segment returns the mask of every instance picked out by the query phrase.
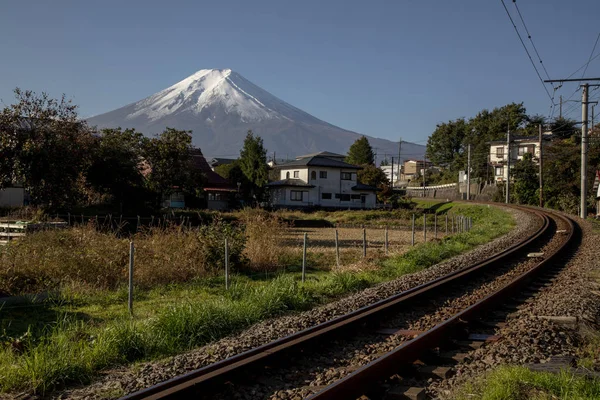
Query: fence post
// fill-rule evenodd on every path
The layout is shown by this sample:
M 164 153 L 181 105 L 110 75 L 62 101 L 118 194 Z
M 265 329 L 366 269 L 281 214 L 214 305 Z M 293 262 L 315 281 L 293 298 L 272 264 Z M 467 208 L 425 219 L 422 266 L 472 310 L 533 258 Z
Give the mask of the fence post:
M 340 261 L 339 248 L 339 244 L 338 229 L 335 229 L 335 243 L 336 259 L 336 263 L 338 270 L 340 267 Z
M 136 232 L 139 232 L 140 224 L 141 221 L 139 220 L 141 220 L 139 215 L 137 215 L 137 221 L 136 228 Z
M 388 228 L 386 225 L 385 230 L 385 239 L 384 244 L 385 254 L 387 257 L 388 253 Z
M 451 216 L 451 233 L 454 234 L 455 232 L 455 216 L 453 216 L 455 215 Z
M 427 240 L 427 229 L 426 222 L 427 224 L 426 215 L 425 213 L 423 216 L 424 225 L 423 230 L 424 242 L 428 241 Z
M 367 254 L 367 249 L 366 234 L 366 230 L 363 226 L 363 258 L 365 258 Z
M 445 233 L 447 236 L 448 232 L 448 214 L 445 214 Z
M 412 217 L 412 238 L 411 245 L 414 246 L 415 242 L 415 214 L 413 214 Z
M 133 283 L 134 261 L 134 242 L 130 240 L 129 268 L 129 280 L 128 303 L 128 307 L 130 315 L 133 316 Z
M 303 284 L 305 282 L 306 264 L 306 259 L 307 239 L 307 233 L 304 233 L 303 248 L 302 270 L 302 280 Z
M 82 213 L 81 215 L 81 223 L 83 226 L 84 222 L 84 217 Z
M 437 212 L 435 212 L 434 215 L 434 238 L 437 239 Z
M 228 244 L 228 240 L 229 239 L 225 238 L 225 287 L 227 291 L 229 288 L 229 259 Z
M 72 225 L 71 224 L 70 212 L 68 212 L 68 226 Z

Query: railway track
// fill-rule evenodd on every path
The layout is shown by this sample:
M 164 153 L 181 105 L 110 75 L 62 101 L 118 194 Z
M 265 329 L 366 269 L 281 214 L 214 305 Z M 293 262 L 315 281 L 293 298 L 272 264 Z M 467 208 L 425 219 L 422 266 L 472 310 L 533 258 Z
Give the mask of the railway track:
M 423 398 L 427 377 L 446 374 L 449 369 L 439 368 L 434 361 L 426 365 L 421 360 L 430 357 L 432 349 L 443 349 L 450 339 L 469 339 L 490 340 L 491 335 L 472 332 L 482 332 L 480 317 L 513 296 L 518 294 L 554 262 L 574 240 L 576 229 L 572 221 L 560 215 L 538 210 L 527 209 L 538 217 L 541 223 L 538 229 L 520 242 L 480 262 L 334 319 L 129 395 L 122 399 L 203 398 L 269 398 L 354 399 L 366 394 L 371 398 Z M 531 252 L 544 252 L 542 257 L 534 258 L 526 257 Z M 411 377 L 404 380 L 398 378 L 398 374 Z M 414 369 L 416 360 L 422 364 Z

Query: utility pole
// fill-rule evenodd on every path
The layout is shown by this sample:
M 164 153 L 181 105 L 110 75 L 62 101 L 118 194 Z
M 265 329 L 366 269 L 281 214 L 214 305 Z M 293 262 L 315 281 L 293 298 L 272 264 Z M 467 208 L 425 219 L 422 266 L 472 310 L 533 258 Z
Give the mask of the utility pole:
M 588 153 L 587 149 L 588 141 L 587 133 L 588 129 L 588 92 L 589 84 L 585 83 L 582 85 L 582 126 L 581 149 L 581 176 L 580 213 L 580 217 L 585 219 L 587 215 L 587 204 L 586 200 L 587 190 L 587 169 Z
M 559 112 L 559 118 L 563 119 L 562 118 L 562 105 L 563 101 L 562 99 L 562 95 L 560 95 L 560 99 Z
M 391 160 L 391 166 L 390 183 L 392 190 L 393 188 L 394 179 L 393 181 L 394 168 L 394 157 L 392 157 Z
M 590 132 L 591 130 L 591 135 L 595 134 L 594 133 L 594 127 L 595 121 L 594 123 L 595 117 L 595 105 L 598 103 L 596 102 L 597 103 L 592 105 L 591 120 L 591 127 Z
M 579 213 L 581 218 L 585 218 L 587 213 L 586 195 L 587 193 L 587 173 L 588 151 L 588 107 L 589 101 L 588 97 L 589 87 L 592 86 L 596 87 L 600 86 L 599 84 L 591 85 L 587 83 L 581 84 L 582 90 L 582 126 L 581 149 L 581 167 L 580 200 Z M 599 76 L 594 78 L 567 79 L 553 80 L 544 80 L 545 83 L 562 82 L 579 82 L 600 81 Z
M 471 144 L 468 144 L 468 154 L 467 173 L 467 200 L 470 200 L 470 180 L 471 160 Z
M 423 187 L 422 196 L 425 197 L 426 177 L 425 179 L 426 169 L 426 158 L 424 154 L 423 161 Z
M 510 122 L 508 123 L 507 134 L 507 160 L 506 167 L 507 165 L 506 184 L 506 196 L 505 203 L 508 204 L 510 203 L 510 160 L 511 156 L 510 151 Z
M 401 154 L 402 142 L 402 138 L 400 137 L 398 153 L 398 171 L 397 178 L 398 176 L 398 181 L 400 181 L 401 169 Z M 392 176 L 393 174 L 393 169 L 392 171 Z
M 542 141 L 543 139 L 542 126 L 540 123 L 539 128 L 539 207 L 544 207 L 543 192 L 543 146 Z

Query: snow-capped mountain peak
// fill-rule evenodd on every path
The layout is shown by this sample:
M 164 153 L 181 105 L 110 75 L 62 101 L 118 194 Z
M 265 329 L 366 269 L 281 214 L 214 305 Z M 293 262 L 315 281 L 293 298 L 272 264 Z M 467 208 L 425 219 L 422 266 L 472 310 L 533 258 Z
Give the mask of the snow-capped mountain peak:
M 325 122 L 289 104 L 256 85 L 231 69 L 202 69 L 177 83 L 149 97 L 109 112 L 89 118 L 87 122 L 100 128 L 133 128 L 149 136 L 162 132 L 167 127 L 193 131 L 193 145 L 200 147 L 205 155 L 236 158 L 242 146 L 246 133 L 250 129 L 263 138 L 265 147 L 272 152 L 290 157 L 322 151 L 345 153 L 349 147 L 360 135 Z M 372 146 L 382 154 L 395 154 L 398 144 L 386 140 L 369 137 Z M 404 142 L 403 151 L 416 157 L 422 157 L 425 147 Z
M 217 103 L 224 107 L 227 113 L 237 113 L 246 122 L 277 118 L 282 118 L 283 116 L 267 107 L 254 96 L 244 89 L 241 77 L 230 69 L 202 69 L 181 81 L 135 104 L 134 112 L 128 115 L 126 119 L 132 119 L 143 116 L 153 122 L 167 115 L 183 112 L 190 112 L 198 114 L 204 109 Z M 246 90 L 252 91 L 252 87 Z

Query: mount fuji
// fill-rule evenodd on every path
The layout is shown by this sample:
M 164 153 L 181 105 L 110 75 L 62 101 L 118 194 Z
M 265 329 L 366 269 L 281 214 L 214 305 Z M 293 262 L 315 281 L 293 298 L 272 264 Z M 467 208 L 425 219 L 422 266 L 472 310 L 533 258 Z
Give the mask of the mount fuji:
M 276 152 L 278 159 L 285 156 L 291 158 L 302 154 L 326 151 L 346 154 L 351 144 L 362 135 L 325 122 L 287 103 L 262 89 L 230 69 L 205 69 L 197 72 L 180 82 L 144 99 L 109 112 L 89 118 L 88 123 L 99 128 L 133 128 L 149 136 L 162 132 L 167 127 L 179 129 L 192 130 L 193 145 L 199 147 L 206 156 L 237 158 L 248 129 L 262 138 L 269 153 Z M 397 155 L 398 149 L 397 142 L 366 136 L 382 160 L 384 154 Z M 403 159 L 423 157 L 425 146 L 403 142 L 402 147 Z

